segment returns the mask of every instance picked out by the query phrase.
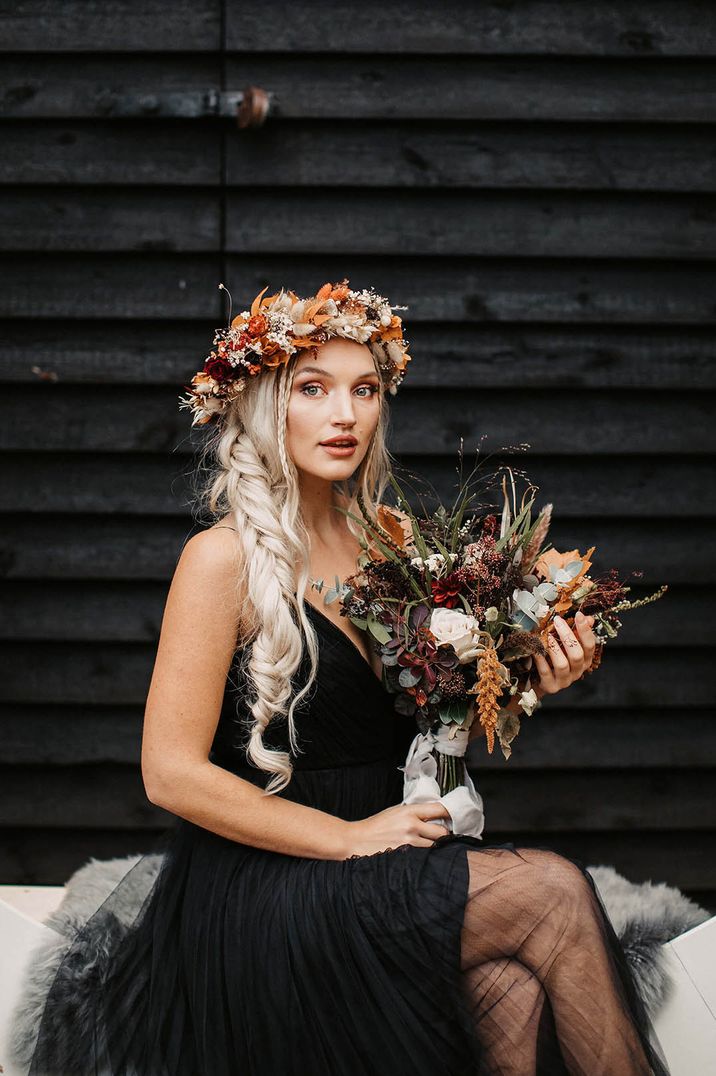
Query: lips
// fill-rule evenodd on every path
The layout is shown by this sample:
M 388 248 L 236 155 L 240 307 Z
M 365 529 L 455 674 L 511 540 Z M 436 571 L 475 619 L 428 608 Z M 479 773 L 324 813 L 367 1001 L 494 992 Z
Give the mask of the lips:
M 348 447 L 354 447 L 357 443 L 357 439 L 351 436 L 349 437 L 340 437 L 321 442 L 319 443 L 325 446 Z

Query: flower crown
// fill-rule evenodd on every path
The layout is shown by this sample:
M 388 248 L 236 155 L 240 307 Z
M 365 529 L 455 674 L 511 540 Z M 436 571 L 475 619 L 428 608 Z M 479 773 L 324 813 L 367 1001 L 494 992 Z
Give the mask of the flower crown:
M 254 299 L 250 308 L 233 319 L 228 326 L 215 330 L 214 345 L 201 370 L 194 375 L 190 385 L 184 385 L 190 395 L 179 397 L 180 406 L 194 411 L 192 425 L 201 425 L 224 412 L 230 403 L 244 390 L 251 379 L 288 361 L 299 349 L 319 347 L 333 337 L 342 337 L 367 344 L 378 361 L 384 384 L 393 396 L 404 377 L 406 365 L 410 358 L 403 335 L 402 320 L 393 310 L 406 310 L 406 306 L 391 307 L 386 299 L 371 289 L 355 291 L 348 287 L 348 278 L 338 283 L 326 283 L 311 298 L 301 299 L 293 291 L 282 289 L 275 294 L 264 298 L 265 288 Z

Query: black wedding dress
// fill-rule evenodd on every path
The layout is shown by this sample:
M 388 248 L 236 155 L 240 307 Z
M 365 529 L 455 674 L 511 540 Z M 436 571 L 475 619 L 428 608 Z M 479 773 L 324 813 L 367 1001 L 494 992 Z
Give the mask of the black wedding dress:
M 155 850 L 164 853 L 151 884 L 137 885 L 146 852 L 72 941 L 47 996 L 29 1076 L 464 1076 L 471 1074 L 625 1076 L 669 1073 L 649 1038 L 651 1028 L 624 955 L 591 878 L 582 864 L 551 851 L 446 834 L 431 847 L 406 846 L 341 861 L 295 857 L 237 843 L 177 817 Z M 318 681 L 296 714 L 302 748 L 290 785 L 278 794 L 351 821 L 364 818 L 402 801 L 402 763 L 416 726 L 393 711 L 393 699 L 350 637 L 311 603 L 306 603 L 320 640 Z M 210 760 L 258 785 L 267 780 L 233 744 L 243 699 L 237 659 L 231 671 Z M 285 717 L 270 723 L 264 740 L 285 747 Z M 127 922 L 128 892 L 137 900 Z M 88 942 L 97 957 L 87 969 Z

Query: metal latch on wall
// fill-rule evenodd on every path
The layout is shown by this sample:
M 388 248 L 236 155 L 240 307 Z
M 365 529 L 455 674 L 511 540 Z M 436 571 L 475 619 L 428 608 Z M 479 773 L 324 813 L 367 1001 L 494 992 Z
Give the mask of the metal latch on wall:
M 247 86 L 243 91 L 180 91 L 152 93 L 103 94 L 97 102 L 98 111 L 104 115 L 125 118 L 174 118 L 183 119 L 224 118 L 235 119 L 238 128 L 250 128 L 262 126 L 270 110 L 272 94 L 256 86 Z

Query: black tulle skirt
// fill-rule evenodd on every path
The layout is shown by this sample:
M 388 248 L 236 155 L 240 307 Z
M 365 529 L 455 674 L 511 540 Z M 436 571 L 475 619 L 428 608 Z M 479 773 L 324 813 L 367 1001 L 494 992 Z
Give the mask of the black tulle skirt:
M 30 1076 L 414 1076 L 502 1073 L 669 1076 L 666 1066 L 650 1039 L 651 1027 L 622 950 L 584 865 L 546 849 L 522 848 L 447 834 L 428 849 L 411 846 L 341 861 L 294 857 L 236 843 L 178 817 L 150 855 L 161 852 L 160 868 L 146 884 L 146 856 L 140 858 L 69 945 L 47 997 L 30 1066 Z M 350 769 L 295 774 L 290 797 L 354 820 L 401 801 L 401 777 L 392 765 L 377 763 Z M 128 893 L 136 909 L 127 921 Z

